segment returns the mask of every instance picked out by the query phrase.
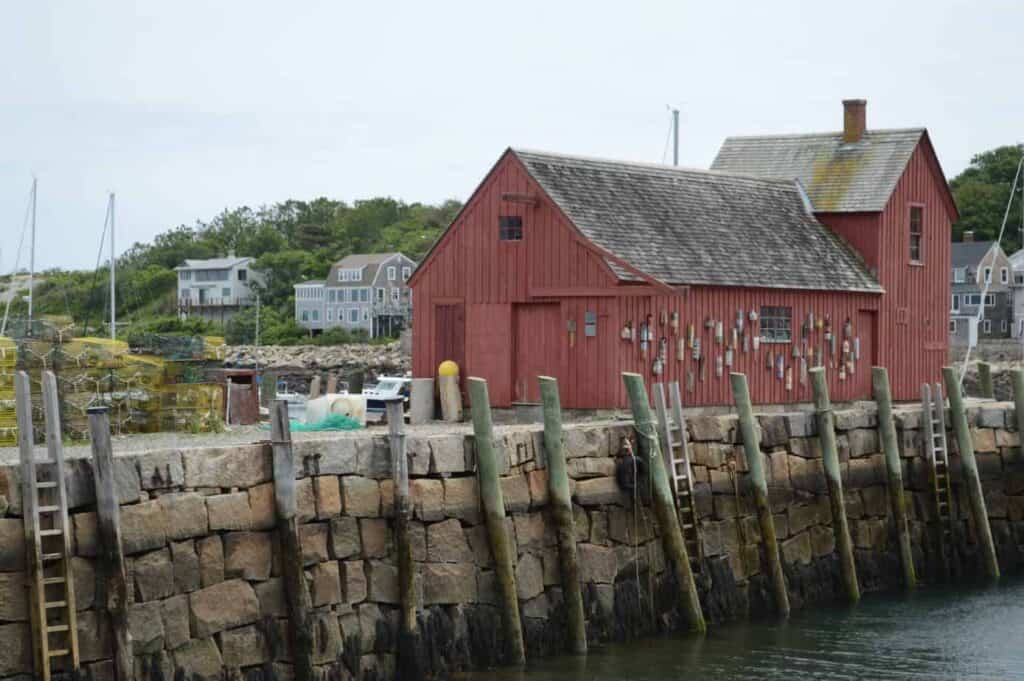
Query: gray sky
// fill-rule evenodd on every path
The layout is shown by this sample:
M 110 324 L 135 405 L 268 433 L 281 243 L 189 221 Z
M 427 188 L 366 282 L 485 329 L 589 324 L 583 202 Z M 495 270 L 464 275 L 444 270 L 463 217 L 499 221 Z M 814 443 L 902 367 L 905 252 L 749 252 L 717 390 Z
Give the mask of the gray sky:
M 0 8 L 0 269 L 12 267 L 32 173 L 40 178 L 37 266 L 89 267 L 95 262 L 108 190 L 118 194 L 118 250 L 182 223 L 211 218 L 223 208 L 326 196 L 349 201 L 379 195 L 426 202 L 467 197 L 503 149 L 510 145 L 633 160 L 660 162 L 665 147 L 669 102 L 682 108 L 682 163 L 706 168 L 725 135 L 838 129 L 843 97 L 868 98 L 868 127 L 928 126 L 947 176 L 956 175 L 976 152 L 1020 140 L 1024 90 L 1021 32 L 1024 2 L 792 2 L 532 2 L 256 2 L 1 1 Z

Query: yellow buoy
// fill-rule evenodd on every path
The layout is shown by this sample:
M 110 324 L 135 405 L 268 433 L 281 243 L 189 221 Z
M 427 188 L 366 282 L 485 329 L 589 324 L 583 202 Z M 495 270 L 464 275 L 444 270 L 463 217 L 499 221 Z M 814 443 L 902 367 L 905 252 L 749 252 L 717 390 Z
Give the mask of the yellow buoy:
M 446 360 L 441 363 L 438 368 L 438 376 L 459 376 L 459 367 L 454 361 Z

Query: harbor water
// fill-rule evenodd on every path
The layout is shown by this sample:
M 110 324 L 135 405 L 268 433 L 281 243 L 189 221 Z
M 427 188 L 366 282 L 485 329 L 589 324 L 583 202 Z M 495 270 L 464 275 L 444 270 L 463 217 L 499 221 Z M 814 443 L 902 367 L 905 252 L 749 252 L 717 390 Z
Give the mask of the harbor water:
M 796 613 L 787 621 L 738 622 L 711 627 L 705 637 L 684 635 L 596 647 L 585 657 L 564 656 L 535 662 L 523 670 L 474 673 L 458 677 L 464 681 L 680 681 L 694 679 L 728 681 L 753 679 L 774 680 L 958 680 L 1024 679 L 1024 579 L 1017 577 L 994 585 L 949 588 L 926 587 L 913 594 L 869 594 L 856 606 L 827 605 Z

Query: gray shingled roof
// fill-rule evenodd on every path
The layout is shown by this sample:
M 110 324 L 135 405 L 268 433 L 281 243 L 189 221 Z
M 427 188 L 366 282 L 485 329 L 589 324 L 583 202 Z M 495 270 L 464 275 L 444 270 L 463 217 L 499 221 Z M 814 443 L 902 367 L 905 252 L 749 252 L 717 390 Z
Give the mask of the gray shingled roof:
M 712 165 L 713 170 L 741 173 L 764 178 L 798 179 L 806 190 L 816 211 L 837 212 L 882 211 L 925 130 L 921 128 L 891 130 L 868 130 L 860 141 L 848 144 L 843 142 L 841 132 L 811 134 L 733 137 L 726 138 Z
M 879 285 L 858 256 L 845 242 L 817 221 L 807 209 L 798 186 L 793 181 L 765 180 L 715 172 L 565 156 L 533 151 L 513 150 L 532 176 L 585 237 L 612 254 L 665 283 L 805 289 L 880 291 Z M 617 266 L 614 271 L 622 278 L 633 278 Z
M 176 270 L 209 269 L 229 269 L 237 265 L 243 264 L 255 259 L 251 257 L 227 256 L 227 257 L 208 259 L 186 259 L 183 264 L 173 268 Z
M 995 243 L 994 241 L 986 241 L 978 242 L 953 242 L 951 245 L 951 266 L 954 268 L 973 266 L 977 266 Z

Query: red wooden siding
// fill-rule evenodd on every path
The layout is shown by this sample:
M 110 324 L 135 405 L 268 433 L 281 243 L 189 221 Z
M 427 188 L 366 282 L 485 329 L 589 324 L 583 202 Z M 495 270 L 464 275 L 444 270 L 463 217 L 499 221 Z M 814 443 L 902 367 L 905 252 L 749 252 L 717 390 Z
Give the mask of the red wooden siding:
M 801 384 L 793 346 L 826 351 L 824 332 L 815 329 L 805 343 L 800 328 L 809 311 L 817 318 L 830 317 L 841 357 L 844 324 L 849 318 L 862 353 L 853 373 L 840 380 L 839 359 L 824 355 L 832 397 L 837 401 L 870 398 L 870 366 L 888 366 L 896 399 L 917 400 L 921 381 L 938 379 L 947 340 L 950 219 L 943 204 L 943 189 L 929 166 L 930 147 L 917 148 L 884 213 L 822 214 L 818 217 L 861 252 L 887 292 L 883 294 L 698 286 L 671 296 L 647 287 L 619 284 L 606 265 L 510 154 L 498 162 L 412 281 L 416 314 L 413 329 L 413 371 L 416 376 L 434 376 L 437 364 L 458 346 L 445 340 L 445 333 L 460 333 L 444 306 L 464 304 L 464 374 L 488 378 L 493 405 L 506 407 L 516 400 L 537 400 L 536 375 L 547 374 L 559 377 L 563 405 L 569 408 L 625 407 L 620 373 L 627 370 L 641 373 L 649 385 L 656 381 L 679 381 L 686 405 L 730 405 L 729 371 L 746 372 L 755 403 L 809 402 L 810 384 Z M 734 348 L 733 364 L 716 377 L 716 357 L 723 357 L 739 309 L 744 310 L 744 327 L 750 334 L 749 312 L 764 306 L 789 307 L 792 311 L 792 343 L 762 344 L 758 353 Z M 909 204 L 924 204 L 924 265 L 909 265 Z M 631 320 L 635 329 L 652 314 L 654 341 L 645 356 L 639 344 L 620 339 L 622 325 Z M 677 340 L 685 339 L 689 323 L 694 325 L 705 356 L 703 381 L 689 346 L 679 357 Z M 498 241 L 499 215 L 523 216 L 523 241 Z M 768 356 L 781 351 L 786 369 L 792 367 L 792 389 L 767 366 Z M 669 341 L 664 373 L 655 377 L 652 368 L 661 336 Z M 727 339 L 720 345 L 703 325 L 708 318 L 722 321 Z M 679 335 L 659 323 L 663 314 L 679 313 Z M 597 336 L 585 336 L 585 317 L 588 310 L 597 314 Z M 504 200 L 505 193 L 537 198 L 535 203 Z M 575 338 L 570 340 L 569 321 L 575 321 Z M 692 388 L 688 386 L 688 372 L 694 372 Z

